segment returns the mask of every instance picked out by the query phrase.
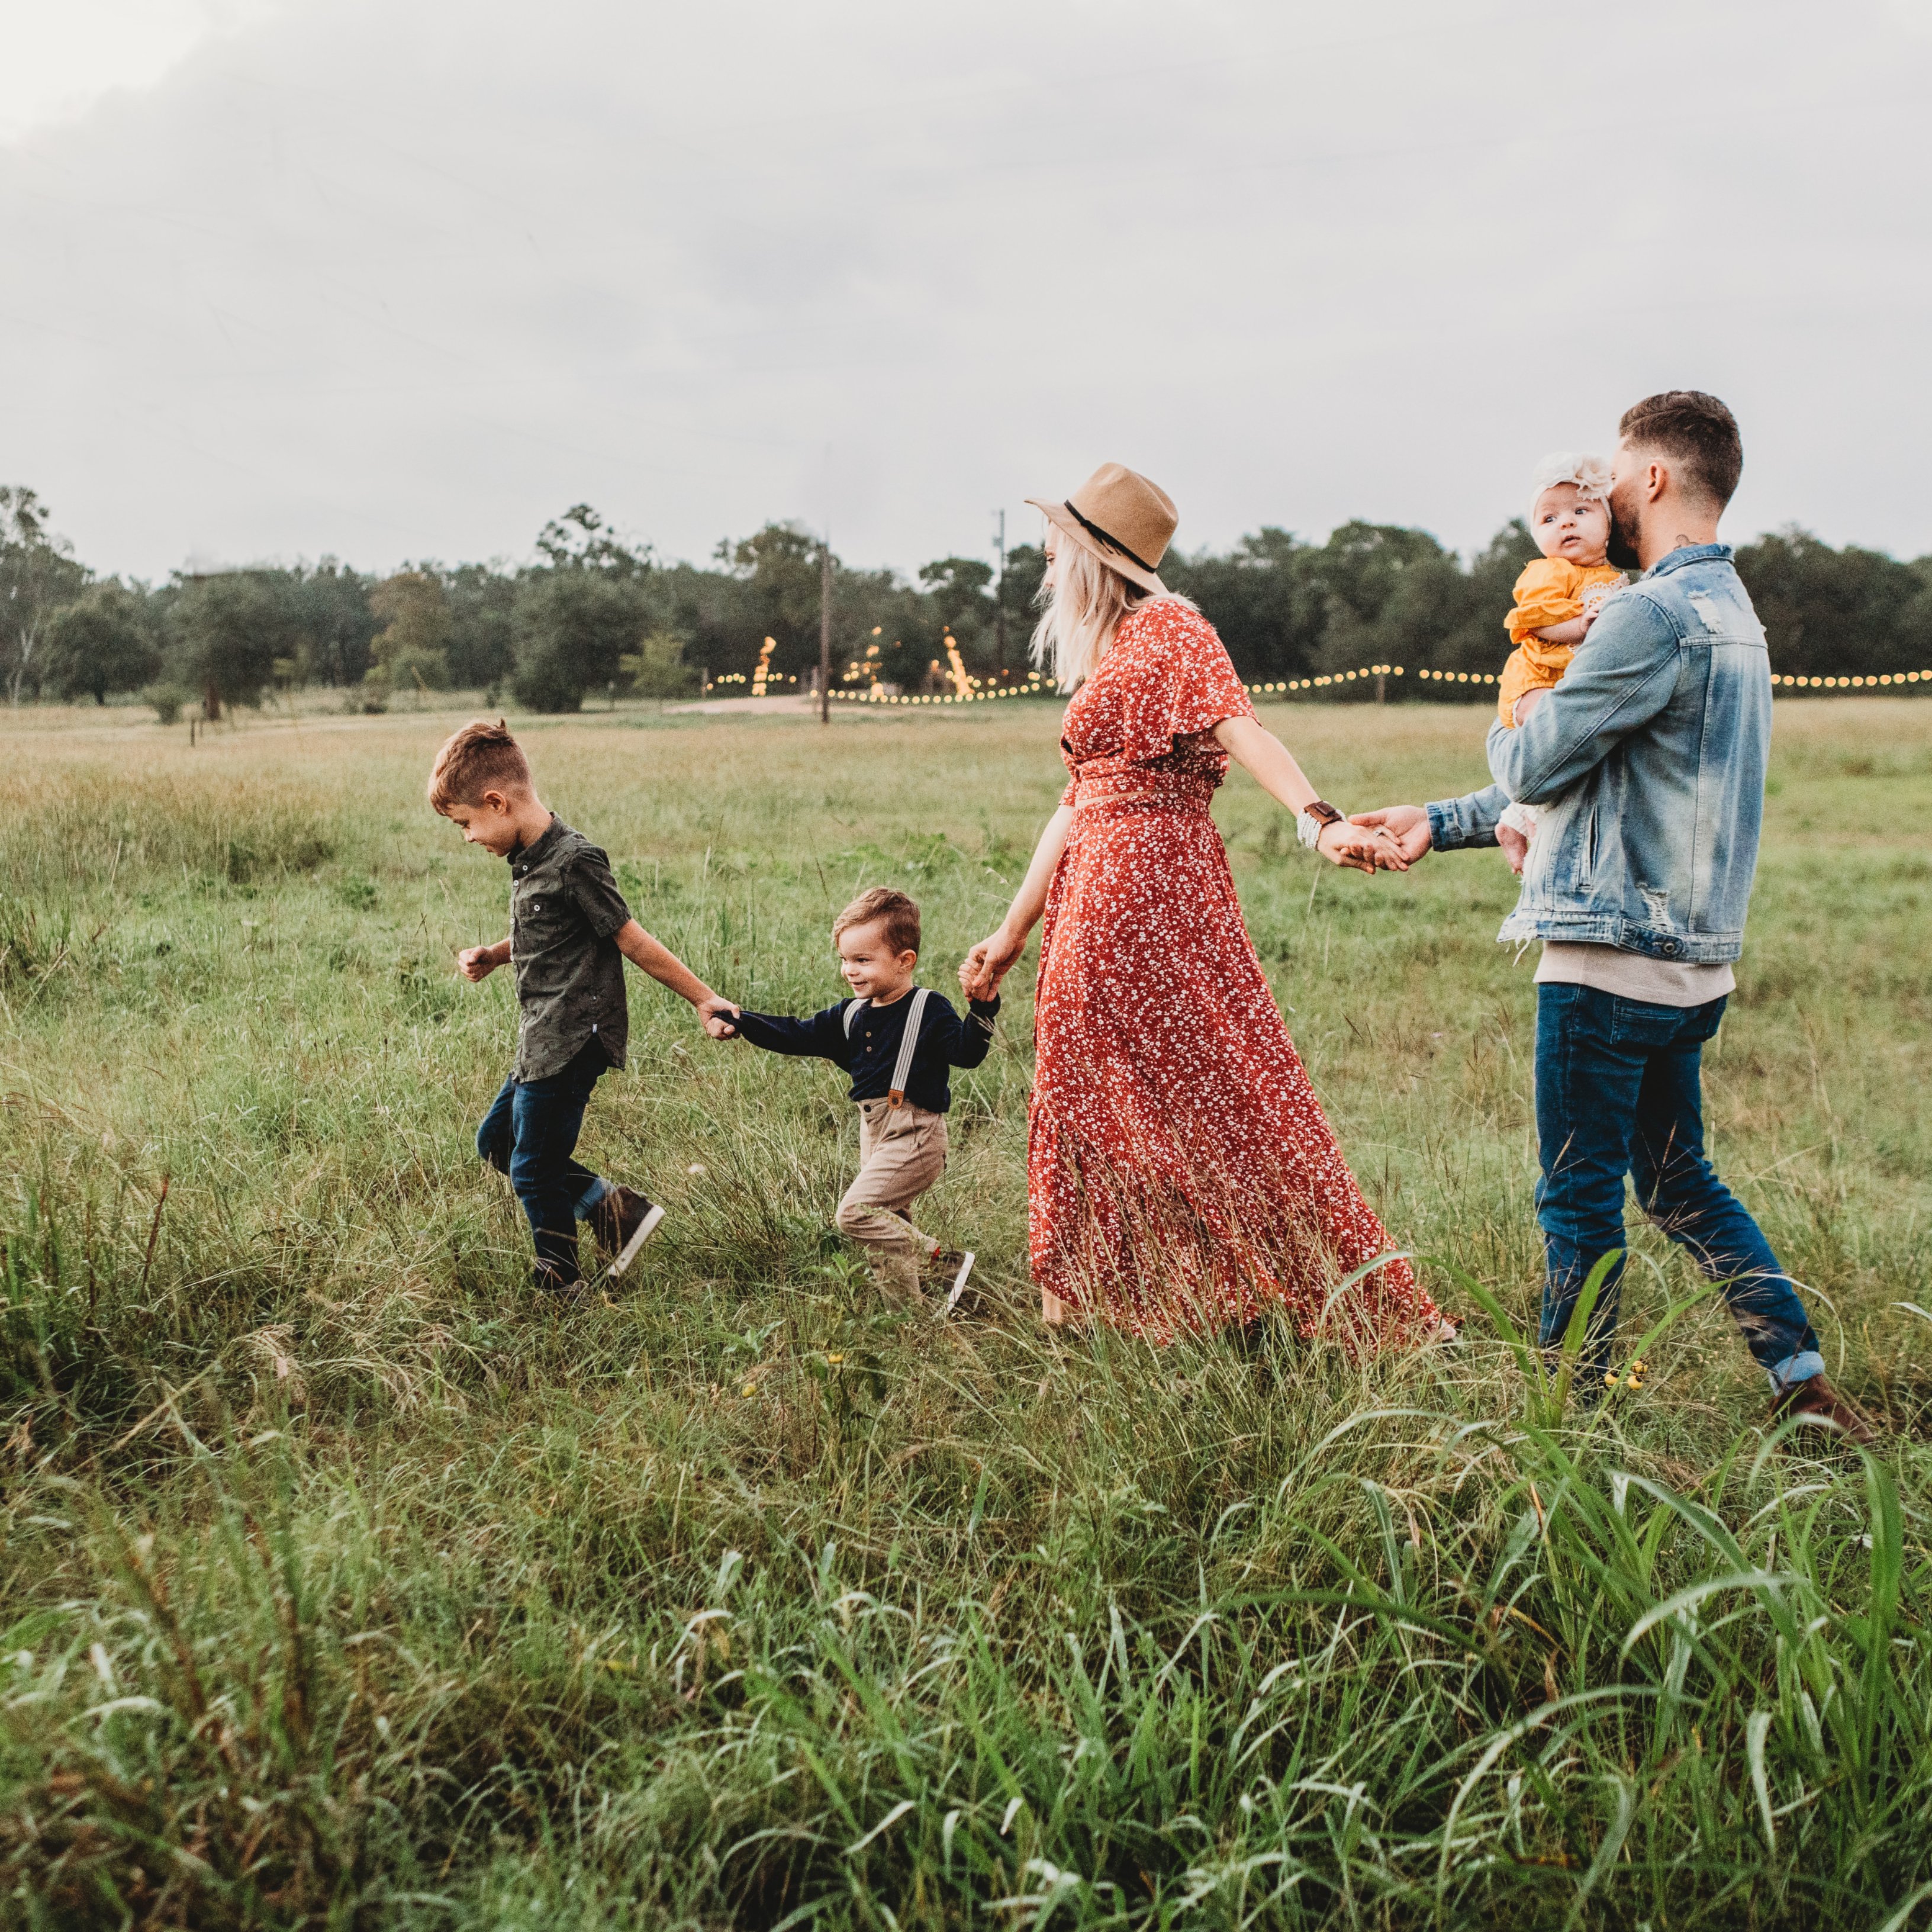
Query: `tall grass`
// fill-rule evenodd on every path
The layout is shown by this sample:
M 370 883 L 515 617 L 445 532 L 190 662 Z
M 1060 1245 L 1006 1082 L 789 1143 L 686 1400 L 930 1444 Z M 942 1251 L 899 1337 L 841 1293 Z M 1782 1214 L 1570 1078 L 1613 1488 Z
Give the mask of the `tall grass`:
M 1881 703 L 1784 708 L 1768 842 L 1740 993 L 1709 1065 L 1718 1154 L 1810 1292 L 1835 1376 L 1894 1432 L 1874 1456 L 1775 1430 L 1726 1317 L 1653 1235 L 1634 1229 L 1626 1335 L 1657 1330 L 1646 1387 L 1583 1406 L 1522 1345 L 1535 1304 L 1526 979 L 1492 944 L 1510 884 L 1493 856 L 1440 860 L 1397 881 L 1315 872 L 1238 779 L 1222 811 L 1256 938 L 1351 1158 L 1441 1298 L 1471 1318 L 1460 1348 L 1364 1363 L 1279 1332 L 1254 1351 L 1043 1334 L 1023 1281 L 1028 986 L 1016 985 L 988 1066 L 960 1082 L 938 1229 L 980 1250 L 995 1315 L 958 1330 L 884 1307 L 826 1225 L 854 1130 L 830 1073 L 718 1046 L 634 980 L 634 1064 L 592 1102 L 588 1153 L 673 1210 L 636 1285 L 564 1316 L 532 1305 L 520 1218 L 467 1139 L 507 1055 L 509 989 L 454 982 L 452 949 L 501 932 L 505 880 L 418 802 L 436 719 L 174 742 L 39 737 L 0 784 L 0 1467 L 5 1473 L 0 1682 L 0 1868 L 10 1918 L 41 1926 L 857 1924 L 1892 1926 L 1932 1923 L 1924 1333 L 1932 1164 L 1917 1097 L 1932 1066 L 1923 961 L 1932 869 L 1888 831 L 1932 802 L 1932 742 L 1914 710 Z M 982 719 L 537 728 L 530 742 L 550 802 L 608 846 L 640 918 L 736 997 L 798 1010 L 830 999 L 829 915 L 863 884 L 903 884 L 925 904 L 932 984 L 993 920 L 1056 790 L 1052 718 L 1016 706 Z M 1474 716 L 1284 710 L 1280 725 L 1331 796 L 1435 796 L 1478 776 Z

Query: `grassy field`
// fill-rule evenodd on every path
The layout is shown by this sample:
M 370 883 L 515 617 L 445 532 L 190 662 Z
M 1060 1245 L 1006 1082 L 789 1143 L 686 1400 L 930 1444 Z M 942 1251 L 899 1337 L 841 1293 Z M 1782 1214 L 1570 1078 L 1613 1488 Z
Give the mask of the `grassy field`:
M 1932 705 L 1857 699 L 1781 704 L 1766 847 L 1738 994 L 1707 1066 L 1717 1155 L 1807 1288 L 1834 1376 L 1894 1432 L 1871 1460 L 1767 1436 L 1765 1392 L 1720 1308 L 1700 1303 L 1653 1345 L 1642 1392 L 1560 1410 L 1510 1346 L 1535 1306 L 1530 971 L 1493 944 L 1514 884 L 1496 854 L 1451 855 L 1372 882 L 1310 863 L 1278 813 L 1238 776 L 1220 808 L 1254 937 L 1346 1148 L 1383 1214 L 1468 1328 L 1459 1348 L 1364 1364 L 1280 1337 L 1264 1355 L 1042 1335 L 1024 1285 L 1023 1169 L 1031 965 L 1015 977 L 993 1058 L 956 1086 L 953 1160 L 931 1225 L 980 1249 L 1000 1312 L 967 1332 L 886 1311 L 827 1224 L 856 1138 L 833 1073 L 705 1040 L 683 1007 L 633 977 L 633 1064 L 594 1101 L 586 1157 L 670 1204 L 666 1232 L 622 1292 L 564 1315 L 532 1304 L 520 1216 L 470 1144 L 511 1044 L 509 975 L 465 987 L 453 951 L 506 930 L 506 877 L 422 805 L 428 758 L 451 721 L 424 715 L 187 734 L 117 719 L 0 724 L 0 1891 L 6 1923 L 42 1926 L 1786 1926 L 1931 1924 L 1931 1320 Z M 808 724 L 616 717 L 532 724 L 526 738 L 548 801 L 608 847 L 639 916 L 722 990 L 767 1007 L 806 1010 L 835 998 L 829 916 L 866 884 L 901 884 L 925 904 L 931 984 L 992 924 L 1060 785 L 1052 712 L 1020 704 L 967 716 Z M 1306 707 L 1269 716 L 1328 795 L 1349 805 L 1439 796 L 1481 777 L 1476 709 Z M 1624 1296 L 1627 1340 L 1690 1297 L 1691 1275 L 1646 1231 Z

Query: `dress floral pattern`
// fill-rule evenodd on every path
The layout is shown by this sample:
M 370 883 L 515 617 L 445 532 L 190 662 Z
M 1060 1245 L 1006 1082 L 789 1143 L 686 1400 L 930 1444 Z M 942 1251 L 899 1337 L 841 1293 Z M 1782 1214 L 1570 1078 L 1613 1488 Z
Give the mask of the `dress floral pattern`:
M 1164 598 L 1141 605 L 1122 620 L 1098 670 L 1069 704 L 1062 740 L 1074 825 L 1047 897 L 1036 1008 L 1037 1065 L 1029 1118 L 1030 1241 L 1035 1280 L 1063 1300 L 1155 1340 L 1252 1318 L 1268 1301 L 1283 1302 L 1304 1334 L 1324 1322 L 1364 1340 L 1396 1338 L 1436 1318 L 1407 1262 L 1393 1258 L 1340 1296 L 1338 1286 L 1391 1246 L 1342 1156 L 1282 1022 L 1244 925 L 1210 803 L 1228 763 L 1210 732 L 1224 718 L 1253 715 L 1246 694 L 1213 627 L 1187 604 Z

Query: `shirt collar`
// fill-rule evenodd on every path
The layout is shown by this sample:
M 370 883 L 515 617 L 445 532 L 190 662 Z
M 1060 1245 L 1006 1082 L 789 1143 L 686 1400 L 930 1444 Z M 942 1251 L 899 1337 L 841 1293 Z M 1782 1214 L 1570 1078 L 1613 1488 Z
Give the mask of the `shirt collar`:
M 1645 573 L 1642 580 L 1660 576 L 1694 563 L 1731 561 L 1733 554 L 1732 546 L 1720 543 L 1682 546 L 1667 554 Z
M 520 878 L 566 830 L 561 820 L 553 812 L 548 829 L 533 844 L 512 852 L 508 857 L 514 878 Z

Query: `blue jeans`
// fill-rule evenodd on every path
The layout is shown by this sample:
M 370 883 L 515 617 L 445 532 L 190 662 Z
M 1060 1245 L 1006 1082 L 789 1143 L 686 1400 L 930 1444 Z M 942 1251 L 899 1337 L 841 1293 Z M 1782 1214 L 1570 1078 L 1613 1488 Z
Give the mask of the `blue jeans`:
M 506 1080 L 477 1131 L 478 1154 L 488 1164 L 508 1175 L 533 1231 L 538 1286 L 554 1291 L 570 1287 L 580 1280 L 577 1222 L 588 1217 L 608 1190 L 608 1184 L 573 1158 L 585 1110 L 597 1079 L 610 1064 L 602 1046 L 593 1038 L 560 1072 L 524 1083 Z
M 1538 1216 L 1546 1238 L 1546 1277 L 1540 1334 L 1546 1346 L 1561 1342 L 1583 1282 L 1602 1255 L 1624 1246 L 1624 1177 L 1631 1174 L 1642 1211 L 1721 1287 L 1751 1352 L 1780 1390 L 1823 1371 L 1816 1336 L 1790 1280 L 1753 1218 L 1718 1177 L 1704 1151 L 1700 1077 L 1701 1046 L 1718 1031 L 1726 1000 L 1682 1009 L 1631 1000 L 1584 986 L 1540 984 L 1534 1082 L 1541 1178 L 1537 1191 Z M 1596 1387 L 1610 1365 L 1622 1266 L 1621 1258 L 1603 1282 L 1583 1360 Z

